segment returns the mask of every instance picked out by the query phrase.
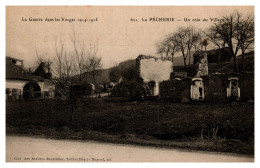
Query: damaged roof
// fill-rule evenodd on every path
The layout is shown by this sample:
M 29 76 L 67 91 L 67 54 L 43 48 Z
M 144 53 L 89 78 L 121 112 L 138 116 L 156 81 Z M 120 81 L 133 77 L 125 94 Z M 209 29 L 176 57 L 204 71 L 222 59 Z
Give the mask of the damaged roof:
M 151 59 L 149 58 L 159 59 L 155 57 L 149 55 L 149 56 L 144 55 L 140 55 L 136 58 L 139 59 Z
M 22 61 L 22 60 L 15 59 L 10 57 L 6 57 L 6 79 L 10 79 L 27 80 L 31 80 L 42 81 L 45 79 L 41 78 L 43 77 L 37 76 L 26 74 L 22 66 L 16 65 L 15 64 L 13 61 L 13 60 Z
M 153 59 L 157 61 L 158 60 L 166 61 L 170 61 L 171 62 L 170 60 L 166 59 L 159 58 L 154 56 L 146 55 L 141 55 L 143 54 L 139 55 L 136 59 L 136 60 L 145 59 Z

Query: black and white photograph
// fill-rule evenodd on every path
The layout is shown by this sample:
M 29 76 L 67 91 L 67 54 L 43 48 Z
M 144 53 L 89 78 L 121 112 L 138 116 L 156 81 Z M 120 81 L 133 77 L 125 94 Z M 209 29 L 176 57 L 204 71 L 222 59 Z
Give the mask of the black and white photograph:
M 5 141 L 5 162 L 59 162 L 102 163 L 125 162 L 238 162 L 255 163 L 255 157 L 255 6 L 82 6 L 11 6 L 6 6 L 5 91 Z

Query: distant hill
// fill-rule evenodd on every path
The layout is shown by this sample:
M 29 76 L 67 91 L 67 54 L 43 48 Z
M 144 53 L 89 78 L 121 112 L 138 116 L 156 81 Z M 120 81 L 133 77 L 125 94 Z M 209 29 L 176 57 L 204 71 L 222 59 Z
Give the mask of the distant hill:
M 244 59 L 249 59 L 254 60 L 254 51 L 250 51 L 250 52 L 244 54 Z M 242 56 L 240 55 L 236 57 L 238 58 L 236 59 L 241 60 L 242 58 Z
M 184 66 L 184 61 L 183 56 L 176 56 L 175 58 L 174 56 L 173 65 L 176 66 Z M 193 64 L 193 57 L 194 51 L 191 51 L 190 65 L 191 64 Z M 186 61 L 186 65 L 190 64 L 189 63 L 189 57 L 187 57 Z
M 99 71 L 98 69 L 98 74 L 100 75 L 96 75 L 95 80 L 96 78 L 96 83 L 98 84 L 102 84 L 110 82 L 109 75 L 109 73 L 110 69 L 100 69 Z M 92 75 L 89 73 L 85 73 L 84 75 L 83 73 L 83 77 L 85 75 L 83 82 L 83 83 L 87 82 L 90 83 L 94 83 L 94 81 Z M 69 79 L 74 83 L 78 83 L 79 76 L 77 75 L 78 76 L 74 76 Z
M 106 69 L 102 69 L 98 70 L 98 75 L 94 78 L 96 78 L 96 82 L 98 85 L 106 83 L 110 83 L 111 81 L 109 76 L 109 72 L 115 67 L 113 67 Z M 130 59 L 132 60 L 127 60 L 122 62 L 118 64 L 119 69 L 126 69 L 130 67 L 135 66 L 135 59 Z M 86 82 L 90 83 L 94 83 L 93 76 L 89 73 L 88 72 L 84 78 L 83 83 Z M 75 76 L 70 79 L 75 83 L 77 83 L 78 76 Z
M 120 67 L 124 67 L 127 68 L 133 66 L 137 65 L 136 64 L 136 60 L 135 59 L 131 59 L 129 60 L 125 60 L 127 61 L 120 62 L 118 66 Z

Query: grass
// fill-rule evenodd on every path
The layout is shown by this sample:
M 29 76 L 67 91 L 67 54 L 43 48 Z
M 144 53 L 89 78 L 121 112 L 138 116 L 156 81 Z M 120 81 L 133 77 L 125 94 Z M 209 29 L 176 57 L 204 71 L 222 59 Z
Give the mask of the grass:
M 92 98 L 78 101 L 75 117 L 72 123 L 68 124 L 70 113 L 70 107 L 64 102 L 60 100 L 46 100 L 14 101 L 6 102 L 6 120 L 7 134 L 11 134 L 34 135 L 55 138 L 70 139 L 90 139 L 100 141 L 105 141 L 119 143 L 125 143 L 175 148 L 237 153 L 250 155 L 254 155 L 254 105 L 249 103 L 237 102 L 238 103 L 220 104 L 198 103 L 189 104 L 173 103 L 151 102 L 127 102 L 109 101 L 109 98 L 98 99 Z

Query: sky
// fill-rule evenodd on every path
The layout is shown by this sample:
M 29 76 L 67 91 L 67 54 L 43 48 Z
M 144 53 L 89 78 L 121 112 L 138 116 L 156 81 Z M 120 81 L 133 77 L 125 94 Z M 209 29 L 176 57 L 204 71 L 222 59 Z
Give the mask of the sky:
M 222 6 L 212 7 L 200 6 L 194 7 L 184 6 L 162 6 L 158 7 L 154 6 L 148 6 L 144 7 L 140 6 L 125 7 L 106 6 L 108 7 L 96 6 L 6 6 L 6 56 L 24 60 L 25 67 L 32 67 L 36 66 L 36 48 L 39 55 L 45 59 L 55 60 L 55 39 L 62 39 L 68 57 L 74 57 L 74 53 L 72 40 L 73 32 L 75 32 L 79 40 L 84 41 L 87 51 L 92 46 L 98 49 L 97 56 L 102 57 L 102 62 L 103 68 L 108 68 L 128 59 L 134 59 L 140 54 L 156 56 L 156 44 L 163 39 L 168 34 L 175 31 L 179 26 L 193 26 L 199 29 L 204 29 L 215 23 L 209 18 L 219 18 L 236 10 L 244 14 L 254 14 L 254 7 L 250 6 Z M 174 21 L 154 21 L 159 18 L 174 18 Z M 57 21 L 46 21 L 45 18 L 53 19 Z M 184 17 L 190 19 L 190 21 L 184 21 Z M 208 19 L 208 21 L 203 21 L 203 19 Z M 83 20 L 80 23 L 79 19 Z M 146 19 L 148 21 L 141 21 Z

